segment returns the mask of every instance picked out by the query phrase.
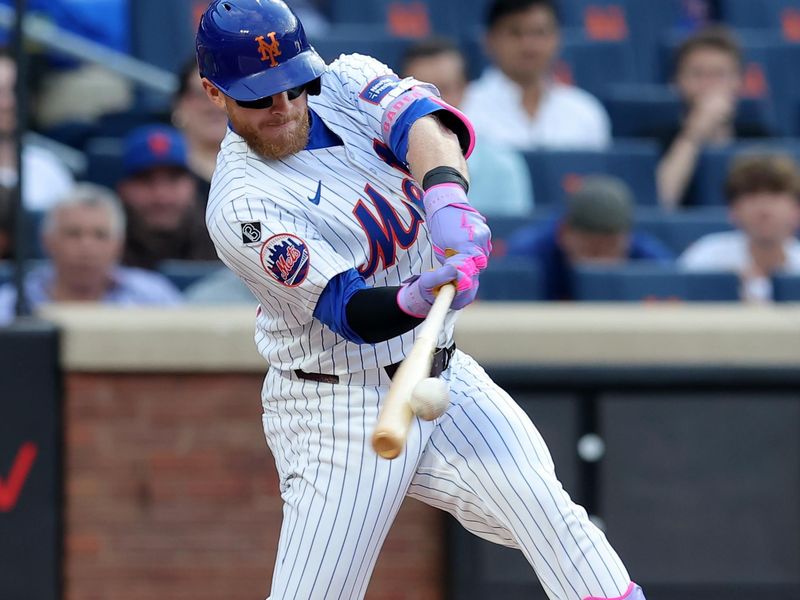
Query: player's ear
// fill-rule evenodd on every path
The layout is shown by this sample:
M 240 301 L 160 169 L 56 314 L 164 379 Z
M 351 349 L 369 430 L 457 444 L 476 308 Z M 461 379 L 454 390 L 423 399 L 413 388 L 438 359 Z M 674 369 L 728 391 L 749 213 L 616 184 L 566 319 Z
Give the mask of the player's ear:
M 212 83 L 206 78 L 202 78 L 202 84 L 208 98 L 217 106 L 222 109 L 226 108 L 225 100 L 221 91 Z

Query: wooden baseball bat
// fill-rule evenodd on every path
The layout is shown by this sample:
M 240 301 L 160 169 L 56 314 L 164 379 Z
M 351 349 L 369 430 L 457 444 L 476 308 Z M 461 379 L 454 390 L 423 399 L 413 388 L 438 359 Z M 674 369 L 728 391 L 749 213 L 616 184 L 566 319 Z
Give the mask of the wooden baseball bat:
M 439 335 L 444 325 L 445 318 L 456 293 L 455 283 L 447 283 L 440 288 L 430 311 L 423 323 L 412 348 L 397 370 L 383 404 L 372 438 L 372 445 L 378 455 L 387 459 L 394 459 L 400 454 L 405 444 L 412 420 L 414 415 L 409 403 L 412 391 L 418 382 L 430 375 L 433 357 Z

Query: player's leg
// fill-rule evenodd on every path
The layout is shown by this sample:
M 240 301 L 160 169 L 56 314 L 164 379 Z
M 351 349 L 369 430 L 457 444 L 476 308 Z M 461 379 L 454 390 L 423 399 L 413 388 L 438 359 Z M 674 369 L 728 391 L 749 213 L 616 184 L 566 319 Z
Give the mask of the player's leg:
M 380 549 L 405 495 L 426 441 L 434 425 L 422 422 L 412 429 L 406 452 L 394 462 L 379 458 L 370 446 L 370 435 L 376 419 L 379 397 L 389 382 L 384 373 L 373 371 L 349 377 L 373 377 L 372 385 L 336 385 L 303 381 L 273 373 L 267 376 L 265 399 L 264 429 L 278 469 L 284 502 L 283 519 L 271 590 L 271 600 L 356 600 L 363 598 Z
M 638 600 L 643 597 L 637 587 L 632 587 L 627 571 L 601 531 L 590 522 L 584 509 L 572 502 L 556 477 L 551 457 L 542 438 L 527 416 L 506 393 L 493 383 L 477 363 L 462 353 L 457 353 L 449 373 L 452 404 L 433 432 L 409 492 L 413 496 L 453 513 L 470 531 L 493 541 L 520 548 L 531 563 L 550 598 L 554 600 L 583 600 L 587 598 L 619 598 Z

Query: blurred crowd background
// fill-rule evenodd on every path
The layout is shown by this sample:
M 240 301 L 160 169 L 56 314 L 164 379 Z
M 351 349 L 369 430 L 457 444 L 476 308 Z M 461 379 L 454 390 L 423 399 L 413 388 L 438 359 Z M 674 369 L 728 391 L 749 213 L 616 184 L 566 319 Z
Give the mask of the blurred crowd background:
M 481 300 L 568 301 L 740 301 L 761 303 L 800 300 L 800 80 L 793 71 L 800 62 L 800 1 L 789 0 L 287 0 L 301 17 L 314 46 L 327 61 L 352 51 L 375 56 L 399 73 L 436 84 L 445 100 L 463 110 L 475 124 L 479 142 L 470 162 L 472 203 L 487 216 L 494 235 L 493 261 L 481 281 Z M 8 49 L 0 53 L 0 323 L 12 320 L 16 293 L 10 282 L 16 241 L 22 236 L 29 261 L 24 287 L 32 305 L 63 301 L 97 301 L 129 305 L 256 302 L 219 262 L 204 227 L 204 210 L 219 143 L 226 130 L 226 118 L 204 96 L 193 55 L 193 34 L 205 0 L 30 0 L 26 54 L 29 117 L 22 156 L 25 229 L 16 232 L 13 196 L 17 169 L 14 147 L 16 59 Z M 0 41 L 8 45 L 13 2 L 0 0 Z

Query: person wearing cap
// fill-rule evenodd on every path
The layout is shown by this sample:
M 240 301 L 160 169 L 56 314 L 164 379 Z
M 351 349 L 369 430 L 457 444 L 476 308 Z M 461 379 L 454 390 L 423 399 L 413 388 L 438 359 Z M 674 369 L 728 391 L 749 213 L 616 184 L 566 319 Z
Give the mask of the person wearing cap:
M 514 233 L 508 241 L 508 255 L 534 259 L 541 268 L 546 300 L 572 300 L 571 270 L 573 266 L 589 264 L 620 264 L 630 260 L 652 260 L 671 263 L 673 255 L 658 239 L 643 233 L 633 231 L 633 204 L 631 192 L 625 183 L 614 177 L 595 175 L 585 177 L 580 188 L 568 198 L 565 212 L 560 218 L 546 223 L 530 225 Z
M 213 260 L 218 257 L 206 229 L 198 196 L 197 184 L 189 169 L 186 141 L 177 129 L 167 126 L 149 125 L 135 129 L 126 137 L 123 160 L 124 176 L 116 186 L 128 218 L 127 240 L 123 260 L 126 265 L 155 270 L 160 262 L 166 260 Z
M 98 303 L 128 306 L 154 305 L 167 306 L 182 303 L 181 293 L 162 275 L 144 270 L 119 266 L 119 260 L 124 244 L 125 216 L 118 199 L 111 190 L 97 185 L 83 183 L 75 186 L 74 190 L 46 212 L 42 225 L 42 241 L 48 260 L 34 268 L 26 275 L 24 285 L 29 302 L 34 309 L 46 303 Z M 15 285 L 7 284 L 0 288 L 0 324 L 5 324 L 13 318 L 16 295 Z

